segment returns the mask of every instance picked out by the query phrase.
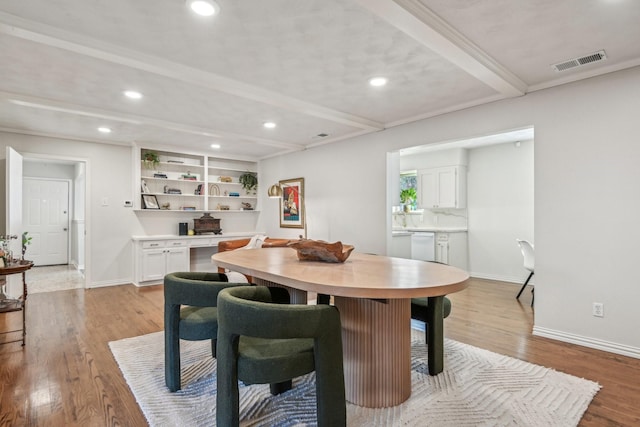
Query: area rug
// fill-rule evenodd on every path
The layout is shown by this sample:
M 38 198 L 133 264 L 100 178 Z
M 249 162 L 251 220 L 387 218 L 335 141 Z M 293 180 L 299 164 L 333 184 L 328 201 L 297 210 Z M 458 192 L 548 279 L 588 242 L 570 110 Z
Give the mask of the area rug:
M 445 371 L 437 376 L 428 376 L 427 355 L 423 331 L 412 330 L 412 395 L 405 403 L 391 408 L 373 409 L 347 404 L 347 425 L 351 427 L 374 426 L 576 426 L 600 387 L 597 383 L 451 340 L 445 340 Z M 164 350 L 163 331 L 152 334 L 110 342 L 111 350 L 150 426 L 214 426 L 216 410 L 216 361 L 210 355 L 209 341 L 194 342 L 181 341 L 182 367 L 182 390 L 171 394 L 164 385 Z M 313 373 L 294 380 L 294 389 L 277 396 L 271 396 L 268 385 L 240 386 L 241 426 L 316 426 L 315 401 L 315 378 Z

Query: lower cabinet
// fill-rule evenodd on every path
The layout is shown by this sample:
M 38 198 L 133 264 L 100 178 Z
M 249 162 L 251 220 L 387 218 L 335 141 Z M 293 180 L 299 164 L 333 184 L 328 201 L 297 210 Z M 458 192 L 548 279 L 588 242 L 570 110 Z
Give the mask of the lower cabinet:
M 140 266 L 138 282 L 155 281 L 161 281 L 167 273 L 179 271 L 189 271 L 189 248 L 185 241 L 175 240 L 175 241 L 170 240 L 166 241 L 147 241 L 143 242 L 140 256 Z
M 464 270 L 468 270 L 467 232 L 462 232 L 450 233 L 436 232 L 435 253 L 435 260 L 438 262 L 453 266 Z

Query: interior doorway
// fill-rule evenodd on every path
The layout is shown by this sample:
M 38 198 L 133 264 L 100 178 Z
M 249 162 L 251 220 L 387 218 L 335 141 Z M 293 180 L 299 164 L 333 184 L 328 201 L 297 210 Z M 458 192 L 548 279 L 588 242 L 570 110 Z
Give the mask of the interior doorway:
M 534 128 L 530 127 L 516 130 L 507 130 L 495 134 L 406 148 L 388 155 L 388 237 L 392 241 L 388 248 L 394 248 L 394 240 L 407 239 L 406 232 L 425 230 L 444 233 L 448 229 L 462 229 L 466 227 L 468 263 L 465 268 L 474 277 L 511 282 L 521 287 L 528 273 L 523 267 L 521 254 L 516 243 L 516 238 L 534 241 Z M 400 178 L 403 171 L 418 170 L 418 176 L 432 170 L 441 170 L 458 166 L 465 169 L 465 208 L 435 208 L 418 204 L 418 211 L 412 215 L 399 211 Z M 449 233 L 449 240 L 443 241 L 452 251 L 453 244 L 450 238 L 455 234 Z
M 86 161 L 81 159 L 58 158 L 25 154 L 23 162 L 23 192 L 22 229 L 32 237 L 32 244 L 27 248 L 26 257 L 34 260 L 35 269 L 41 268 L 45 269 L 52 265 L 65 266 L 69 269 L 77 271 L 82 277 L 82 287 L 86 287 L 85 243 L 86 187 Z M 34 284 L 33 291 L 38 292 Z M 77 283 L 72 287 L 78 287 Z

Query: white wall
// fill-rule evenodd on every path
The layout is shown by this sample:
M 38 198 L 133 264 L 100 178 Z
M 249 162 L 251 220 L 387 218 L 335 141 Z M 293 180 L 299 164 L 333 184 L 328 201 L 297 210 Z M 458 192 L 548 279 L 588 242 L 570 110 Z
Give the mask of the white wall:
M 418 145 L 476 137 L 533 126 L 535 130 L 535 196 L 536 292 L 535 333 L 640 357 L 640 337 L 634 326 L 640 319 L 637 303 L 640 299 L 640 287 L 635 282 L 638 253 L 636 243 L 640 237 L 638 223 L 640 170 L 637 166 L 640 155 L 635 114 L 640 110 L 640 67 L 631 69 L 510 99 L 435 117 L 342 142 L 263 161 L 260 174 L 268 183 L 287 178 L 305 177 L 310 237 L 342 241 L 355 245 L 358 251 L 381 253 L 385 252 L 391 200 L 385 196 L 387 152 Z M 272 235 L 291 235 L 290 230 L 278 229 L 277 208 L 266 209 L 258 225 Z M 595 318 L 590 314 L 593 301 L 604 302 L 605 318 Z
M 534 242 L 534 141 L 525 141 L 518 147 L 510 143 L 478 148 L 469 150 L 469 165 L 467 173 L 467 192 L 469 267 L 471 276 L 523 283 L 530 272 L 523 268 L 523 258 L 515 241 L 516 237 Z
M 131 152 L 129 147 L 57 139 L 8 133 L 0 133 L 0 146 L 3 151 L 5 146 L 11 146 L 17 151 L 23 154 L 28 153 L 60 158 L 64 157 L 87 162 L 86 182 L 88 186 L 87 199 L 86 224 L 88 252 L 86 262 L 88 268 L 86 272 L 88 286 L 101 286 L 131 282 L 133 269 L 131 235 L 141 227 L 131 208 L 123 208 L 123 201 L 132 199 L 132 179 Z M 106 198 L 109 202 L 108 206 L 102 206 L 102 198 Z

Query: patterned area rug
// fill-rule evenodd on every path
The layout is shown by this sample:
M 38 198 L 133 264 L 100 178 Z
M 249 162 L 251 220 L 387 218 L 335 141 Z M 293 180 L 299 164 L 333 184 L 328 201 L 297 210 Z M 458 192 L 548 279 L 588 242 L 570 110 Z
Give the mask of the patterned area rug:
M 597 383 L 450 340 L 445 340 L 445 371 L 436 377 L 428 376 L 426 349 L 423 332 L 412 330 L 412 396 L 401 405 L 392 408 L 372 409 L 347 404 L 349 426 L 576 426 L 600 387 Z M 151 426 L 215 426 L 216 360 L 210 357 L 209 341 L 199 342 L 182 341 L 182 390 L 176 393 L 169 393 L 164 384 L 163 331 L 152 334 L 110 342 L 110 348 L 147 420 Z M 294 389 L 278 396 L 271 396 L 268 385 L 240 386 L 241 426 L 316 426 L 314 374 L 309 375 L 294 380 Z

